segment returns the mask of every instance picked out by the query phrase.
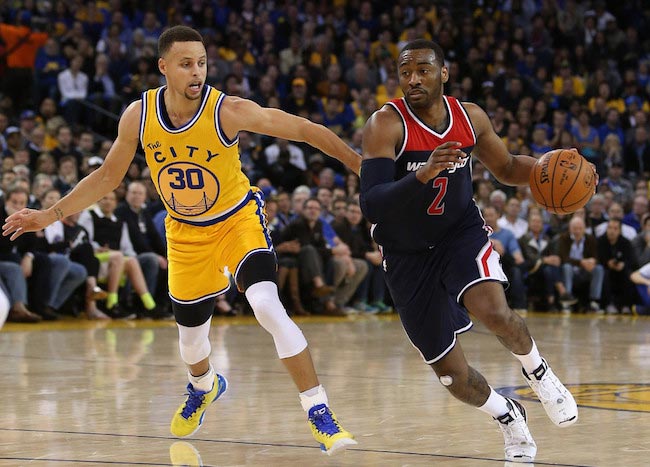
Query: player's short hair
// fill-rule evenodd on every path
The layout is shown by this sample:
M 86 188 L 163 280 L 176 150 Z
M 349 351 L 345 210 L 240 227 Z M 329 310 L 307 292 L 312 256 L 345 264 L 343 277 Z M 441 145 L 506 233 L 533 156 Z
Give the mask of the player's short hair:
M 203 38 L 199 32 L 187 26 L 181 25 L 177 25 L 168 29 L 161 34 L 158 40 L 158 52 L 160 57 L 163 57 L 170 49 L 175 42 L 199 42 L 203 43 Z
M 400 52 L 400 56 L 404 51 L 410 50 L 425 49 L 429 49 L 434 51 L 435 59 L 436 63 L 441 67 L 444 66 L 444 53 L 441 47 L 437 43 L 430 40 L 422 39 L 418 39 L 408 43 L 404 46 Z

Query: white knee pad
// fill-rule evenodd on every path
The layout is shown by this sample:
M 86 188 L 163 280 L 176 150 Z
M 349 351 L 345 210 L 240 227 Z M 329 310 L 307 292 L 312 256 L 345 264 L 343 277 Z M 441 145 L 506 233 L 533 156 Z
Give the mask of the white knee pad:
M 295 356 L 301 352 L 307 347 L 307 343 L 301 331 L 289 317 L 284 307 L 279 299 L 277 287 L 275 283 L 270 281 L 263 281 L 252 285 L 246 290 L 245 294 L 260 325 L 272 335 L 279 358 L 287 358 Z
M 187 327 L 177 323 L 179 331 L 179 346 L 181 358 L 187 365 L 192 365 L 197 363 L 210 356 L 211 350 L 211 345 L 209 339 L 209 334 L 211 319 L 199 326 L 193 327 Z

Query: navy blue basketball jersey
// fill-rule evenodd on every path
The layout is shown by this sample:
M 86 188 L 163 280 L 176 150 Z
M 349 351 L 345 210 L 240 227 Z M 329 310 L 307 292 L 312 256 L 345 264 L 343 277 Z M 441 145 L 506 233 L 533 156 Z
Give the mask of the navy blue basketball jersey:
M 461 143 L 461 150 L 466 153 L 467 157 L 456 163 L 453 168 L 444 170 L 437 176 L 421 187 L 419 195 L 389 222 L 381 222 L 373 227 L 373 237 L 380 246 L 389 250 L 409 252 L 429 249 L 434 247 L 459 230 L 475 227 L 482 228 L 484 223 L 473 197 L 470 154 L 476 142 L 476 136 L 468 114 L 459 101 L 451 96 L 442 96 L 448 115 L 448 126 L 442 133 L 438 133 L 417 117 L 404 98 L 391 100 L 386 104 L 396 111 L 402 120 L 404 129 L 404 139 L 396 155 L 396 181 L 423 166 L 435 148 L 447 141 L 456 141 Z

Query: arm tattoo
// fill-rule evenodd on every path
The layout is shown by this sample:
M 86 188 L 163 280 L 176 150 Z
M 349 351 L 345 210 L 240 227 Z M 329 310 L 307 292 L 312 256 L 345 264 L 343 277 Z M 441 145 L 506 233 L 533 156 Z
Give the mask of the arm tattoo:
M 64 217 L 63 212 L 60 208 L 54 208 L 54 212 L 57 218 L 57 220 L 61 220 Z

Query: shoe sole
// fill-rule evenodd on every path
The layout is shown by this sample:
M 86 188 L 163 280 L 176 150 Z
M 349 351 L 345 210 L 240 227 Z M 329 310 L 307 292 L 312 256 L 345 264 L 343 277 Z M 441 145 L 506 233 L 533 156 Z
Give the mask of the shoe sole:
M 223 380 L 224 386 L 223 391 L 218 391 L 216 396 L 210 403 L 210 405 L 218 399 L 227 392 L 228 386 L 228 382 L 224 375 L 217 374 L 217 378 L 218 382 Z M 186 435 L 182 436 L 174 435 L 175 437 L 183 439 L 191 436 L 198 432 L 202 425 L 205 415 L 207 411 L 207 406 L 206 409 L 201 416 L 199 423 L 196 429 L 192 432 Z M 219 387 L 221 388 L 221 384 Z
M 567 420 L 560 421 L 559 423 L 556 423 L 556 426 L 563 428 L 570 426 L 576 423 L 578 419 L 578 417 L 577 415 Z
M 329 456 L 335 455 L 347 449 L 348 446 L 357 445 L 358 442 L 351 438 L 342 438 L 334 442 L 334 443 L 329 450 L 326 450 L 324 445 L 321 443 L 321 451 Z

